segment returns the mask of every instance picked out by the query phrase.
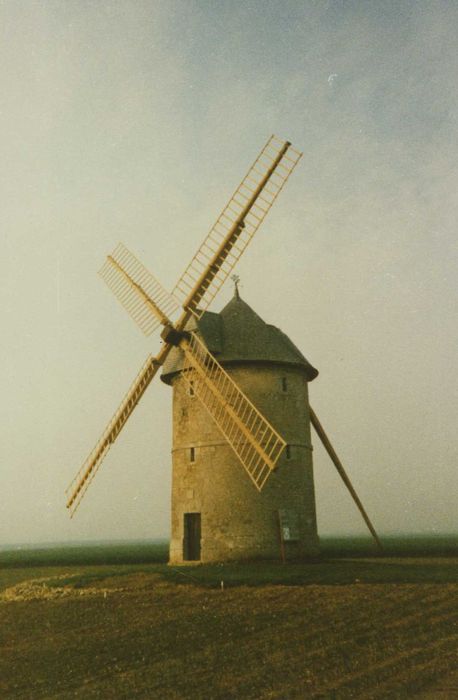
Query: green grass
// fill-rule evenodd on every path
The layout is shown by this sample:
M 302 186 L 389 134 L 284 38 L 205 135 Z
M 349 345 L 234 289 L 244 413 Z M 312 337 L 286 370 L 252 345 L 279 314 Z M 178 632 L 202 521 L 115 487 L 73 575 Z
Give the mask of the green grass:
M 76 587 L 84 587 L 87 581 L 101 580 L 109 577 L 142 571 L 154 572 L 165 569 L 168 556 L 168 543 L 164 542 L 134 543 L 113 543 L 78 545 L 41 546 L 33 548 L 12 548 L 0 550 L 0 591 L 27 579 L 44 578 L 51 579 L 55 577 L 66 575 L 70 584 Z M 49 586 L 61 586 L 63 580 L 49 581 Z
M 118 564 L 166 563 L 168 558 L 168 541 L 140 543 L 136 542 L 47 546 L 11 548 L 0 550 L 0 567 L 25 567 L 73 565 L 92 565 L 101 564 L 114 565 Z
M 182 584 L 192 584 L 211 588 L 239 586 L 260 586 L 268 584 L 299 585 L 315 584 L 340 585 L 359 583 L 452 583 L 458 582 L 458 547 L 454 537 L 384 537 L 385 551 L 381 554 L 375 550 L 371 541 L 365 538 L 323 538 L 320 557 L 302 562 L 253 562 L 175 566 L 167 566 L 168 546 L 166 542 L 154 543 L 122 543 L 31 548 L 0 551 L 0 590 L 25 579 L 66 575 L 65 579 L 50 581 L 49 586 L 60 586 L 65 583 L 80 588 L 115 576 L 141 572 L 159 575 L 165 580 Z
M 24 567 L 76 565 L 156 564 L 168 562 L 168 541 L 153 541 L 151 542 L 128 542 L 118 543 L 53 545 L 29 547 L 20 547 L 0 549 L 0 567 Z M 384 551 L 380 552 L 369 537 L 321 537 L 321 554 L 317 561 L 340 558 L 427 557 L 458 557 L 458 536 L 448 535 L 427 536 L 423 535 L 383 536 Z
M 413 557 L 458 556 L 458 535 L 386 535 L 382 537 L 383 551 L 378 550 L 372 540 L 367 537 L 327 537 L 321 538 L 321 550 L 323 556 L 337 557 L 358 556 L 366 557 L 370 556 L 383 557 L 390 556 Z
M 404 561 L 368 560 L 357 560 L 353 559 L 331 560 L 309 563 L 290 563 L 285 565 L 268 562 L 218 565 L 205 565 L 189 568 L 184 572 L 190 581 L 200 585 L 214 587 L 224 582 L 224 586 L 238 586 L 242 585 L 255 586 L 271 584 L 294 585 L 314 584 L 331 585 L 341 585 L 359 583 L 458 583 L 458 566 L 456 561 L 439 562 L 435 560 L 426 559 L 419 562 Z M 173 578 L 173 571 L 168 571 L 166 575 L 168 579 Z

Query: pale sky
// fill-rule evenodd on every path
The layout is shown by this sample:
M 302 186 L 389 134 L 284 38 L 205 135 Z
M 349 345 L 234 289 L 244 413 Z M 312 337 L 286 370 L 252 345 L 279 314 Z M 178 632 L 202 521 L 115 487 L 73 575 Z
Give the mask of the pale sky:
M 65 488 L 90 451 L 149 352 L 158 352 L 159 337 L 145 338 L 96 273 L 120 239 L 170 290 L 269 135 L 276 132 L 305 154 L 238 267 L 242 296 L 266 321 L 283 329 L 321 374 L 310 386 L 311 401 L 379 532 L 457 532 L 458 458 L 457 264 L 458 8 L 456 2 L 171 1 L 0 0 L 0 102 L 2 251 L 0 258 L 1 322 L 1 478 L 0 543 L 168 536 L 170 504 L 171 391 L 156 378 L 102 466 L 72 522 L 65 511 Z M 319 533 L 365 533 L 364 524 L 325 454 L 314 437 Z M 228 284 L 211 309 L 218 312 L 233 293 Z

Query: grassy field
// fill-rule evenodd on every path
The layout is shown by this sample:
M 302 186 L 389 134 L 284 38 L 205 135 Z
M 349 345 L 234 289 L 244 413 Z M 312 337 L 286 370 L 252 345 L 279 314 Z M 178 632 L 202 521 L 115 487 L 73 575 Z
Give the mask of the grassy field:
M 306 563 L 261 563 L 167 567 L 165 544 L 142 543 L 0 551 L 0 698 L 215 698 L 410 698 L 456 669 L 458 657 L 458 550 L 452 538 L 392 540 L 388 543 L 384 557 L 375 556 L 367 541 L 324 540 L 322 558 Z

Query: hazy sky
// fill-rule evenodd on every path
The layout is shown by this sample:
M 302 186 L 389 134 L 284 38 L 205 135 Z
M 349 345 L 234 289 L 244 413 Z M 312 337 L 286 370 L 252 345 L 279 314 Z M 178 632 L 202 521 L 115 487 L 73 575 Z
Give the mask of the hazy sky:
M 311 399 L 378 531 L 445 532 L 457 531 L 458 457 L 457 265 L 458 9 L 456 2 L 169 1 L 0 0 L 0 90 L 1 188 L 1 478 L 0 543 L 160 536 L 168 534 L 170 490 L 171 390 L 156 379 L 103 464 L 74 520 L 67 519 L 64 490 L 93 446 L 149 352 L 158 350 L 159 338 L 145 339 L 96 273 L 106 256 L 121 239 L 170 290 L 270 133 L 277 133 L 304 152 L 303 158 L 238 267 L 242 296 L 264 319 L 285 331 L 321 373 L 310 387 Z M 363 533 L 364 524 L 315 438 L 315 473 L 320 533 Z M 211 309 L 218 311 L 233 294 L 229 284 Z

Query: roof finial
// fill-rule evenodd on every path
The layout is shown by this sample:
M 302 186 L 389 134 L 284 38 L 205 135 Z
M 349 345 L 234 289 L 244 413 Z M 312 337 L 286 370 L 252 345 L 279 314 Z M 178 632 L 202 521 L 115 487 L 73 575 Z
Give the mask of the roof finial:
M 240 277 L 236 274 L 231 275 L 231 279 L 234 283 L 234 297 L 238 300 L 240 300 L 239 290 L 238 286 L 240 279 Z

